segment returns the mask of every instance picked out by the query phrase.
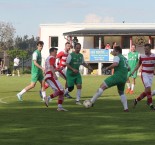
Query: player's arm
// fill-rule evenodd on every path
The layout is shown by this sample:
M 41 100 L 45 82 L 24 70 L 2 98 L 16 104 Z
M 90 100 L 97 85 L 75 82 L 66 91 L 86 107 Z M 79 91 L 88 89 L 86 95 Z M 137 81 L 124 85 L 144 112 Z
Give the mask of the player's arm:
M 67 58 L 66 63 L 67 68 L 73 71 L 74 73 L 78 73 L 80 71 L 76 69 L 75 69 L 68 64 L 70 63 L 72 58 L 70 54 L 69 54 Z
M 91 73 L 93 71 L 92 67 L 85 62 L 84 58 L 83 56 L 82 65 L 87 68 L 88 68 L 88 69 Z
M 131 73 L 132 76 L 135 72 L 136 71 L 138 70 L 141 65 L 141 60 L 139 58 L 139 61 L 135 68 Z
M 112 69 L 118 66 L 119 64 L 120 59 L 117 55 L 116 57 L 115 55 L 113 63 L 111 65 L 107 67 L 106 66 L 106 70 Z

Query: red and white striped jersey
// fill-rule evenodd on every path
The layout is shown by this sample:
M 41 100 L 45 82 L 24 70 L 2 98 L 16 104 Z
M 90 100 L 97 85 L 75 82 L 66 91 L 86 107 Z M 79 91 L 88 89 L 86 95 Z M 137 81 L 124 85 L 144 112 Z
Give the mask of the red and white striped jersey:
M 57 65 L 58 68 L 65 68 L 66 66 L 66 61 L 69 53 L 68 53 L 64 51 L 60 51 L 57 55 L 57 57 L 55 58 L 59 59 L 59 61 Z
M 55 68 L 57 67 L 55 66 L 56 58 L 54 56 L 50 56 L 48 57 L 47 58 L 45 62 L 45 79 L 49 78 L 53 76 L 53 74 L 51 70 L 51 66 L 53 66 Z
M 143 72 L 150 73 L 148 74 L 154 73 L 155 61 L 155 54 L 152 54 L 148 56 L 149 55 L 141 54 L 140 57 L 139 61 L 140 60 L 139 62 L 142 66 L 142 72 Z

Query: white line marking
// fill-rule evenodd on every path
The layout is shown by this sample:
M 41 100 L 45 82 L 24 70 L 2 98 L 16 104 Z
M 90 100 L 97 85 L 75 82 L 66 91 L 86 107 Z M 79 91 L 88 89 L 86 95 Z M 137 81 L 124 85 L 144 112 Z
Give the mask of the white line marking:
M 8 96 L 10 97 L 5 97 L 0 99 L 0 103 L 5 104 L 9 104 L 5 101 L 2 100 L 9 98 L 14 96 Z

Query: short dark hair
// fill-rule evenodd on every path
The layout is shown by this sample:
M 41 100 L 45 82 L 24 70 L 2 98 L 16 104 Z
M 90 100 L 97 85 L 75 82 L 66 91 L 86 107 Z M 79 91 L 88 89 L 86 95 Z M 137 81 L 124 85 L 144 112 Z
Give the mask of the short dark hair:
M 54 52 L 54 50 L 59 50 L 57 48 L 53 47 L 49 49 L 49 53 Z
M 44 45 L 44 42 L 42 41 L 38 41 L 37 43 L 37 47 L 40 43 L 40 45 Z
M 152 45 L 148 43 L 147 43 L 143 46 L 146 47 L 152 48 Z
M 114 48 L 116 52 L 118 52 L 122 54 L 122 48 L 121 47 L 117 45 L 118 46 L 114 46 L 116 47 Z
M 79 43 L 75 43 L 75 47 L 78 45 L 82 46 L 81 45 L 80 43 Z

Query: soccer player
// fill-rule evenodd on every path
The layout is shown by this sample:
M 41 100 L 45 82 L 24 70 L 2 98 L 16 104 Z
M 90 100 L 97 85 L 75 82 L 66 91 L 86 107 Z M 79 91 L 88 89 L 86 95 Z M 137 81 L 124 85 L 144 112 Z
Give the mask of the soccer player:
M 18 76 L 20 76 L 19 65 L 20 60 L 18 56 L 16 56 L 15 60 L 14 58 L 14 62 L 13 69 L 12 76 L 15 76 L 15 71 L 17 71 Z
M 122 55 L 122 48 L 120 46 L 116 46 L 113 50 L 112 55 L 113 53 L 114 57 L 113 64 L 112 64 L 106 68 L 107 70 L 110 69 L 114 68 L 114 74 L 104 80 L 97 91 L 90 100 L 92 103 L 92 107 L 95 102 L 102 94 L 105 90 L 111 87 L 116 86 L 117 86 L 118 92 L 120 96 L 122 104 L 123 104 L 124 110 L 126 112 L 128 112 L 128 108 L 127 99 L 124 93 L 125 85 L 126 83 L 128 70 L 130 69 L 126 58 Z
M 65 90 L 65 94 L 69 92 L 73 91 L 74 87 L 74 83 L 75 84 L 77 88 L 77 92 L 76 103 L 78 105 L 82 105 L 80 101 L 81 96 L 82 82 L 82 78 L 80 73 L 79 70 L 80 65 L 82 65 L 87 68 L 91 71 L 92 71 L 92 68 L 85 63 L 83 55 L 80 52 L 81 48 L 81 44 L 80 43 L 76 43 L 75 46 L 75 51 L 71 53 L 68 55 L 66 63 L 67 67 L 66 77 L 67 79 L 67 84 L 68 88 Z
M 136 77 L 137 79 L 137 71 L 135 71 L 135 72 L 131 77 L 131 72 L 133 71 L 137 64 L 139 60 L 139 52 L 136 51 L 136 45 L 133 44 L 131 47 L 130 52 L 128 54 L 128 63 L 130 67 L 130 71 L 128 73 L 128 78 L 126 84 L 127 84 L 127 88 L 126 93 L 129 94 L 127 93 L 133 94 L 134 93 L 135 81 Z M 133 78 L 132 79 L 132 83 L 130 83 L 130 81 L 129 77 Z
M 139 60 L 138 64 L 137 65 L 131 74 L 132 75 L 136 72 L 141 65 L 142 65 L 141 71 L 141 75 L 142 81 L 144 85 L 145 89 L 144 92 L 141 93 L 134 101 L 134 106 L 132 107 L 135 107 L 139 101 L 140 101 L 145 97 L 147 96 L 147 103 L 149 106 L 151 110 L 155 110 L 155 109 L 152 102 L 151 88 L 153 79 L 155 63 L 155 54 L 151 53 L 151 51 L 152 45 L 147 43 L 147 44 L 144 45 L 144 48 L 145 54 L 141 54 Z
M 28 91 L 29 90 L 35 87 L 35 86 L 37 82 L 38 81 L 39 81 L 41 85 L 43 98 L 47 95 L 46 94 L 44 90 L 44 87 L 42 87 L 44 83 L 43 78 L 44 80 L 43 72 L 44 74 L 44 69 L 41 65 L 41 61 L 42 59 L 41 55 L 41 51 L 43 47 L 44 43 L 43 41 L 39 41 L 38 43 L 37 41 L 37 49 L 33 52 L 32 56 L 32 60 L 31 75 L 31 83 L 22 90 L 22 91 L 17 94 L 17 96 L 20 102 L 21 100 L 22 102 L 22 95 Z
M 48 104 L 49 100 L 58 96 L 59 96 L 58 99 L 58 109 L 56 110 L 61 111 L 68 111 L 62 107 L 62 105 L 64 98 L 64 90 L 57 77 L 55 72 L 57 71 L 56 68 L 55 64 L 57 51 L 59 49 L 55 48 L 50 48 L 49 52 L 50 54 L 50 56 L 46 59 L 45 64 L 45 80 L 48 85 L 49 86 L 51 87 L 54 92 L 54 93 L 49 96 L 50 97 L 45 97 L 45 103 L 48 108 Z
M 56 74 L 58 75 L 65 80 L 66 80 L 66 60 L 68 56 L 71 46 L 72 45 L 68 42 L 66 42 L 65 45 L 65 49 L 64 50 L 59 52 L 56 57 L 57 61 L 57 70 Z M 73 98 L 68 94 L 69 93 L 65 94 L 65 97 L 69 98 Z M 44 87 L 45 87 L 46 90 L 48 88 L 48 84 L 46 82 Z M 67 82 L 65 85 L 65 88 L 67 88 Z

